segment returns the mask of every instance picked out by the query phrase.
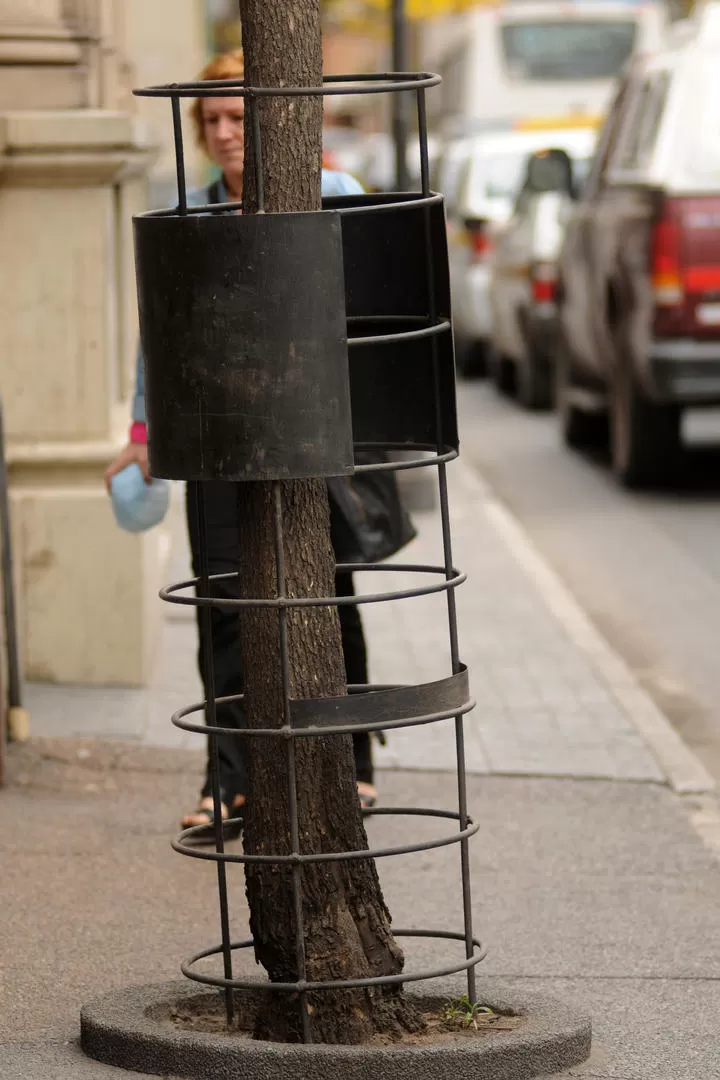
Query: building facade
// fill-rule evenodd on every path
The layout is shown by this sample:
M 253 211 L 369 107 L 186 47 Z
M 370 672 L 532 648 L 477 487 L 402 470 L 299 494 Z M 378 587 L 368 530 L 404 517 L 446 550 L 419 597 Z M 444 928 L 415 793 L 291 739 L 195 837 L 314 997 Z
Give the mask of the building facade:
M 173 189 L 168 105 L 132 98 L 131 86 L 193 77 L 206 59 L 206 26 L 203 0 L 0 0 L 0 389 L 5 417 L 22 656 L 27 679 L 65 683 L 142 685 L 149 675 L 161 612 L 157 598 L 168 544 L 162 529 L 139 535 L 123 534 L 115 524 L 103 483 L 103 471 L 126 439 L 137 341 L 137 326 L 131 226 L 132 215 Z M 201 161 L 190 157 L 191 181 L 202 174 Z

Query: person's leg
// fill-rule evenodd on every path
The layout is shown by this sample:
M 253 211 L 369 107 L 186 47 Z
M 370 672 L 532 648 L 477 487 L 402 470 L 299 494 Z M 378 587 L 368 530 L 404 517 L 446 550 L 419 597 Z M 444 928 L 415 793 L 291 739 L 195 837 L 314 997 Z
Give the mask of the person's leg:
M 228 482 L 209 482 L 205 485 L 206 528 L 209 574 L 233 573 L 237 568 L 239 550 L 236 511 L 236 484 Z M 237 610 L 211 607 L 214 696 L 218 698 L 242 693 L 243 687 L 239 633 L 239 616 Z M 223 800 L 228 807 L 243 802 L 247 783 L 244 739 L 226 735 L 217 737 L 220 779 Z M 194 484 L 187 484 L 187 519 L 192 557 L 193 574 L 200 575 L 199 536 L 197 510 L 197 490 Z M 217 706 L 217 724 L 222 727 L 237 728 L 245 725 L 244 710 L 240 701 Z M 206 669 L 202 612 L 198 608 L 199 668 L 206 696 L 209 692 L 209 673 Z M 232 598 L 237 596 L 237 581 L 232 580 L 213 584 L 213 596 Z M 208 739 L 208 759 L 205 782 L 201 793 L 203 802 L 207 802 L 211 794 L 209 744 Z
M 339 605 L 338 609 L 342 635 L 342 642 L 348 684 L 364 684 L 368 683 L 367 652 L 360 613 L 357 605 Z M 368 732 L 360 732 L 353 735 L 353 745 L 357 778 L 358 782 L 369 787 L 373 787 L 373 771 L 371 737 Z M 337 572 L 336 577 L 336 595 L 345 597 L 355 595 L 352 574 L 348 572 Z

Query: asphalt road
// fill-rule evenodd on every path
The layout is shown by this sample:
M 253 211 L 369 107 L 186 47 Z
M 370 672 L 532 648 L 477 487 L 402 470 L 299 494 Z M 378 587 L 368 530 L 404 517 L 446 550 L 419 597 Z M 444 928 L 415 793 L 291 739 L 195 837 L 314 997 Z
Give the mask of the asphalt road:
M 681 475 L 673 490 L 640 494 L 623 491 L 611 477 L 606 459 L 581 456 L 562 447 L 553 414 L 527 414 L 483 380 L 459 384 L 461 451 L 466 463 L 479 469 L 500 500 L 506 504 L 606 638 L 629 665 L 651 695 L 720 784 L 720 412 L 689 413 L 685 418 L 686 451 Z

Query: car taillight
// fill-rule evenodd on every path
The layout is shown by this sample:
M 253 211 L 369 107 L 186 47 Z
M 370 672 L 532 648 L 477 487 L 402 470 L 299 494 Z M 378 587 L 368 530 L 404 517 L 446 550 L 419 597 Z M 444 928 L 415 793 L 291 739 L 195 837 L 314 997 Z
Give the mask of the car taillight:
M 544 264 L 540 263 L 533 265 L 531 272 L 532 296 L 534 304 L 555 304 L 557 297 L 557 272 L 554 264 Z
M 657 337 L 700 336 L 717 336 L 720 325 L 720 196 L 715 195 L 665 197 L 659 209 L 658 217 L 653 226 L 650 254 L 650 271 L 655 304 L 653 332 Z
M 708 293 L 720 293 L 720 265 L 690 266 L 685 272 L 685 284 L 688 293 L 700 295 Z
M 471 258 L 471 262 L 481 262 L 494 251 L 494 244 L 489 232 L 489 223 L 482 219 L 468 219 L 465 223 L 467 231 Z
M 654 224 L 651 238 L 650 271 L 654 300 L 658 307 L 672 307 L 684 303 L 684 289 L 682 272 L 680 223 L 672 210 L 672 205 L 667 201 L 663 206 L 660 217 Z

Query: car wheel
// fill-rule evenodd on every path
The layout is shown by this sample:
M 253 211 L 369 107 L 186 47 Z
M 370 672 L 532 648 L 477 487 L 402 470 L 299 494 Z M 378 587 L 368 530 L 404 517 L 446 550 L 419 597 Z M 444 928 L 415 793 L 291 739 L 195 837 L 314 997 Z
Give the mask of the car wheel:
M 611 451 L 613 472 L 620 482 L 631 489 L 652 486 L 671 480 L 676 471 L 681 445 L 680 431 L 681 409 L 675 405 L 656 404 L 644 397 L 628 365 L 619 357 L 613 375 L 611 398 Z
M 545 410 L 552 407 L 554 396 L 554 384 L 551 361 L 534 355 L 532 351 L 528 350 L 525 360 L 517 366 L 516 373 L 518 401 L 528 410 Z
M 516 377 L 515 366 L 507 357 L 503 355 L 495 348 L 491 347 L 488 356 L 488 373 L 498 391 L 504 394 L 512 394 L 516 388 Z
M 555 362 L 555 401 L 559 419 L 561 435 L 565 445 L 573 449 L 584 449 L 601 448 L 607 445 L 608 437 L 608 428 L 607 417 L 604 413 L 591 411 L 580 408 L 572 399 L 571 395 L 576 383 L 573 377 L 572 364 L 565 350 L 558 350 Z
M 484 342 L 474 341 L 456 349 L 456 371 L 462 378 L 474 378 L 484 376 L 487 372 L 487 347 Z

